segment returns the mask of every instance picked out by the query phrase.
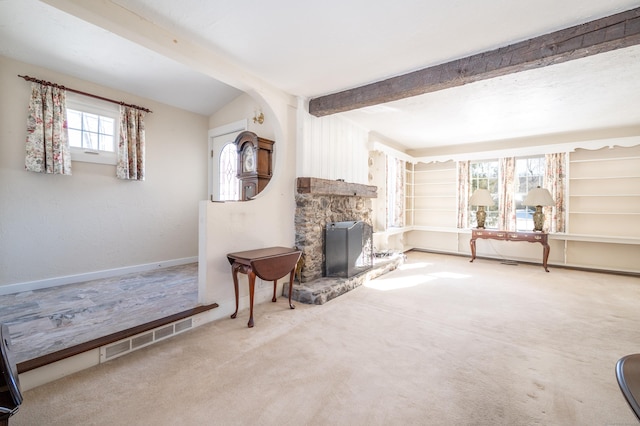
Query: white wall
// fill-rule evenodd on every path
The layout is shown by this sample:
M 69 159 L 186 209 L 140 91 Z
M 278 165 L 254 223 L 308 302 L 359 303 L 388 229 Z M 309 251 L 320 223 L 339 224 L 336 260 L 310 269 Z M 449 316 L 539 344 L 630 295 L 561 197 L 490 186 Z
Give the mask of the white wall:
M 247 130 L 255 133 L 260 137 L 275 141 L 275 136 L 273 127 L 276 119 L 271 111 L 263 106 L 264 102 L 258 99 L 255 99 L 248 94 L 244 93 L 218 111 L 209 118 L 209 130 L 225 126 L 231 123 L 234 123 L 240 120 L 246 120 L 247 124 Z M 266 115 L 263 124 L 256 123 L 253 119 L 259 111 Z
M 215 318 L 227 317 L 235 310 L 235 299 L 231 268 L 226 255 L 233 252 L 276 246 L 294 247 L 295 177 L 296 128 L 295 123 L 296 109 L 287 96 L 251 94 L 241 96 L 211 117 L 209 121 L 212 128 L 249 118 L 253 115 L 255 105 L 261 106 L 265 115 L 264 125 L 250 127 L 258 136 L 274 139 L 273 176 L 266 188 L 253 200 L 241 202 L 216 202 L 204 201 L 200 203 L 200 237 L 199 294 L 201 303 L 219 303 L 214 313 Z M 272 283 L 257 279 L 256 299 L 255 304 L 270 300 L 272 293 Z M 248 292 L 247 275 L 239 274 L 240 310 L 248 307 Z M 280 295 L 283 280 L 280 280 L 278 291 Z M 245 323 L 249 316 L 241 318 Z
M 37 67 L 0 57 L 0 196 L 0 286 L 177 259 L 196 258 L 198 251 L 198 203 L 207 195 L 207 142 L 208 118 Z M 33 76 L 106 97 L 144 106 L 154 111 L 146 116 L 146 180 L 142 182 L 121 181 L 115 178 L 115 166 L 73 162 L 73 176 L 63 176 L 31 173 L 24 170 L 24 145 L 30 84 L 16 75 Z

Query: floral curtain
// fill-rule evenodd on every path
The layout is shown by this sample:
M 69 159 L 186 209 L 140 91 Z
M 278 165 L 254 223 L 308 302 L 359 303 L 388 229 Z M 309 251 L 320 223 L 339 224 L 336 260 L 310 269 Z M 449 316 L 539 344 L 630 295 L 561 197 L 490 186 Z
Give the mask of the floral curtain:
M 470 180 L 469 175 L 470 161 L 459 161 L 457 164 L 458 179 L 457 198 L 458 211 L 457 226 L 459 228 L 466 228 L 468 225 L 468 220 L 469 206 L 468 204 L 470 196 Z
M 499 211 L 498 220 L 498 229 L 512 231 L 516 231 L 516 216 L 514 196 L 515 190 L 515 166 L 516 162 L 514 157 L 508 157 L 499 159 L 499 166 L 500 170 L 499 174 L 500 178 L 498 207 Z
M 119 179 L 144 181 L 145 177 L 145 129 L 144 120 L 145 112 L 138 109 L 126 106 L 120 106 L 120 135 L 118 147 L 118 160 L 116 174 Z
M 555 202 L 555 206 L 543 207 L 545 218 L 544 228 L 551 232 L 566 232 L 565 184 L 565 179 L 566 153 L 545 154 L 545 174 L 543 186 L 550 192 Z
M 64 88 L 34 82 L 31 86 L 32 91 L 27 122 L 26 153 L 25 160 L 25 170 L 40 173 L 71 175 L 71 159 L 68 138 L 66 114 L 66 92 Z

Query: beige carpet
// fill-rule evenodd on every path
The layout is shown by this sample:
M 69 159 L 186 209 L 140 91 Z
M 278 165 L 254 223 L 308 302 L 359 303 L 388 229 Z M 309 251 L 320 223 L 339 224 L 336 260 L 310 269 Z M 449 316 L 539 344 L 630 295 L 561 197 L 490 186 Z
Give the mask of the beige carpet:
M 618 388 L 614 371 L 615 362 L 624 354 L 640 352 L 640 279 L 551 268 L 549 274 L 537 265 L 510 266 L 479 258 L 471 265 L 466 258 L 412 252 L 406 266 L 321 306 L 298 305 L 289 311 L 285 298 L 256 306 L 256 328 L 246 329 L 247 311 L 241 312 L 236 320 L 221 320 L 91 369 L 26 392 L 25 401 L 10 425 L 606 425 L 632 425 L 637 423 Z

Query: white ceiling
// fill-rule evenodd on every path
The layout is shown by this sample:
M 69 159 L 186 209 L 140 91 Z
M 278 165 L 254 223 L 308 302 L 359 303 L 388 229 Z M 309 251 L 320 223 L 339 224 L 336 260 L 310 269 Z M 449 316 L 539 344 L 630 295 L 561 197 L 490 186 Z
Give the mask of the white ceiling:
M 326 0 L 318 3 L 293 0 L 110 0 L 116 4 L 235 63 L 253 75 L 290 94 L 308 98 L 325 95 L 502 46 L 640 6 L 638 0 L 539 0 L 535 2 L 517 0 L 399 0 L 392 3 L 357 0 Z M 366 128 L 411 149 L 636 125 L 640 124 L 640 47 L 633 47 L 530 71 L 519 73 L 342 114 Z M 148 49 L 36 0 L 0 0 L 0 54 L 77 77 L 209 116 L 241 92 Z

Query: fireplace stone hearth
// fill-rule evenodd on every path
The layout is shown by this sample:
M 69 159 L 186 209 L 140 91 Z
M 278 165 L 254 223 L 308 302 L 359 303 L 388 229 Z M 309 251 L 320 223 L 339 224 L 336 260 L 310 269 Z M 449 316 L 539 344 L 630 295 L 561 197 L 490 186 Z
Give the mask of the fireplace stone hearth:
M 323 277 L 304 283 L 293 283 L 292 299 L 300 303 L 321 305 L 386 273 L 394 270 L 399 266 L 403 264 L 405 260 L 405 254 L 398 252 L 393 253 L 388 253 L 384 258 L 374 258 L 373 267 L 369 269 L 365 272 L 355 276 L 346 278 L 336 277 Z M 283 286 L 283 296 L 288 297 L 289 285 Z
M 314 178 L 297 178 L 295 225 L 295 243 L 297 248 L 303 251 L 303 266 L 297 277 L 299 281 L 294 287 L 292 299 L 304 303 L 321 304 L 362 284 L 366 281 L 395 268 L 402 263 L 404 256 L 400 255 L 374 262 L 373 268 L 352 277 L 325 277 L 324 238 L 324 230 L 327 224 L 334 222 L 361 221 L 372 227 L 372 206 L 371 199 L 377 197 L 377 186 Z

